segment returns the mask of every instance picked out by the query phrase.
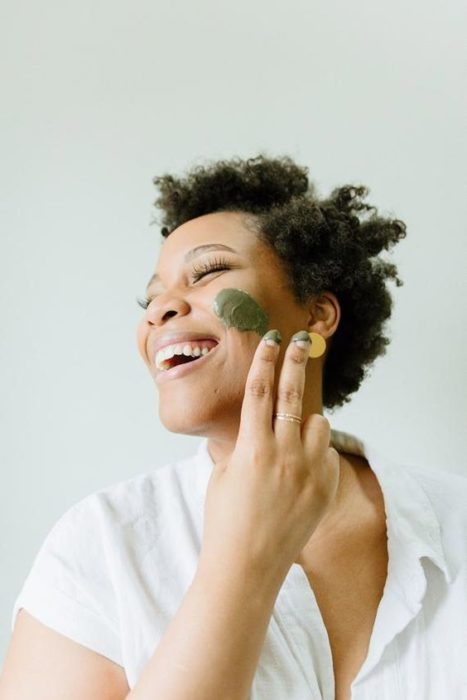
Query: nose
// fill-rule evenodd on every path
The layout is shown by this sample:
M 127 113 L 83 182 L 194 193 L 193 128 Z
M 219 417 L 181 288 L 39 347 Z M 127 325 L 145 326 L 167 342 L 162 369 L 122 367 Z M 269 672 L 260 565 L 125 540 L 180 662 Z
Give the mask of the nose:
M 188 313 L 190 308 L 189 304 L 182 298 L 172 295 L 169 297 L 161 294 L 154 300 L 150 303 L 146 311 L 146 320 L 148 324 L 158 326 L 162 325 L 170 318 L 177 315 L 184 315 Z

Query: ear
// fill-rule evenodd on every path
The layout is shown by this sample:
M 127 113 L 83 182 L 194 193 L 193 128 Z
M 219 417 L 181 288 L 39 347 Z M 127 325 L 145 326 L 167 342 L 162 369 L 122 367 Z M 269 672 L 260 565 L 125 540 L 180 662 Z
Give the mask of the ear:
M 337 298 L 334 293 L 327 291 L 319 295 L 314 297 L 310 303 L 309 308 L 308 331 L 318 333 L 328 340 L 336 331 L 340 321 L 341 315 L 340 305 Z

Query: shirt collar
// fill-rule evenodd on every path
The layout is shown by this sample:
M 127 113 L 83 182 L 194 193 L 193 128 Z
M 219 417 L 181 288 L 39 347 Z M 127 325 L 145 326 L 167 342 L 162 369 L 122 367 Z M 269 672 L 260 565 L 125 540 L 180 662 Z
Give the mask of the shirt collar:
M 331 445 L 338 451 L 365 457 L 376 476 L 381 488 L 385 506 L 389 556 L 397 560 L 399 573 L 411 569 L 414 561 L 427 556 L 444 574 L 449 584 L 453 577 L 449 568 L 441 537 L 441 526 L 430 500 L 417 479 L 410 472 L 410 468 L 393 461 L 376 449 L 374 445 L 352 433 L 331 429 Z M 209 478 L 214 463 L 207 449 L 208 438 L 204 438 L 199 445 L 196 453 L 199 469 L 198 485 L 201 497 L 204 499 Z M 419 601 L 414 601 L 415 607 Z

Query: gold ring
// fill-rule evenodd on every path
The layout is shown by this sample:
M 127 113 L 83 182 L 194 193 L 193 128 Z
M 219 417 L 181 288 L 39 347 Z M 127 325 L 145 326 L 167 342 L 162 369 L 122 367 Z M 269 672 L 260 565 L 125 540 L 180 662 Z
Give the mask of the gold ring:
M 302 420 L 302 418 L 293 414 L 283 413 L 274 413 L 273 416 L 274 418 L 291 422 L 297 422 L 301 424 Z

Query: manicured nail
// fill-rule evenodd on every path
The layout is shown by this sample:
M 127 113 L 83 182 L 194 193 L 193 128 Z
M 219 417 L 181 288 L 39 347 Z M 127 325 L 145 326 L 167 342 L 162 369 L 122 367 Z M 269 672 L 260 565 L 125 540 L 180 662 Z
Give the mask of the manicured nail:
M 280 332 L 277 330 L 269 330 L 263 337 L 264 342 L 268 345 L 271 346 L 278 345 L 281 343 L 282 339 Z
M 295 344 L 304 349 L 308 348 L 311 342 L 309 335 L 306 331 L 299 331 L 292 336 L 291 341 L 297 343 Z

